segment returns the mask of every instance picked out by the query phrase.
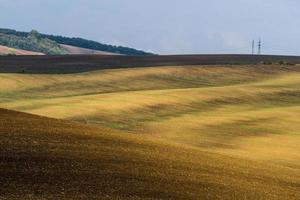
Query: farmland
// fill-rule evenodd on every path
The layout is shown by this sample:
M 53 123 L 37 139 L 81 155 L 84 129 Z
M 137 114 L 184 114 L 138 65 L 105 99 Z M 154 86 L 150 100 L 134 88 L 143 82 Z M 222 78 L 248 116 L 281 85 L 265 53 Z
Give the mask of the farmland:
M 258 199 L 299 199 L 298 187 L 299 183 L 299 175 L 298 171 L 276 165 L 225 156 L 156 140 L 96 126 L 87 125 L 52 119 L 4 110 L 0 110 L 1 166 L 0 164 L 1 198 L 8 199 L 131 199 Z
M 49 74 L 76 73 L 94 71 L 106 69 L 134 68 L 145 67 L 179 66 L 219 65 L 247 65 L 268 64 L 276 64 L 280 63 L 287 64 L 300 64 L 300 56 L 252 55 L 243 55 L 235 54 L 231 55 L 221 54 L 204 54 L 200 55 L 156 55 L 138 56 L 106 55 L 56 55 L 34 56 L 18 56 L 0 57 L 0 73 L 15 73 L 42 74 L 44 73 Z
M 2 120 L 1 133 L 10 133 L 8 139 L 1 138 L 2 152 L 13 166 L 26 164 L 21 160 L 30 159 L 29 168 L 13 179 L 18 187 L 23 187 L 26 194 L 35 198 L 42 197 L 38 191 L 48 188 L 49 196 L 57 195 L 66 199 L 74 199 L 79 193 L 92 198 L 96 196 L 111 199 L 266 199 L 299 199 L 300 169 L 300 67 L 296 65 L 189 65 L 181 66 L 144 67 L 119 69 L 110 69 L 71 74 L 39 73 L 29 74 L 4 73 L 0 74 L 0 107 L 12 110 L 34 114 L 30 115 L 4 110 L 0 112 Z M 24 177 L 30 174 L 41 175 L 42 168 L 59 179 L 47 182 L 45 173 L 39 180 L 45 185 L 36 185 Z M 17 188 L 7 186 L 10 190 L 7 195 L 14 194 Z M 52 168 L 45 167 L 50 161 L 55 163 Z M 3 172 L 7 177 L 10 171 L 5 168 Z M 20 159 L 12 158 L 16 151 Z M 8 144 L 14 143 L 15 148 L 8 148 Z M 66 179 L 59 178 L 68 171 Z M 64 193 L 54 193 L 64 189 Z M 34 185 L 34 189 L 29 188 Z
M 0 55 L 44 55 L 41 53 L 35 52 L 23 50 L 11 48 L 4 46 L 0 45 Z

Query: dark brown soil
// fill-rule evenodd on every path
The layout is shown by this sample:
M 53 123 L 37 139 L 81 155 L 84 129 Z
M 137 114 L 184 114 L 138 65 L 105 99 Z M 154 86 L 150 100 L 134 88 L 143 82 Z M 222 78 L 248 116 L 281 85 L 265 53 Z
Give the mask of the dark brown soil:
M 99 55 L 61 55 L 59 56 L 4 56 L 0 57 L 0 73 L 71 73 L 82 72 L 105 69 L 125 68 L 132 67 L 164 66 L 200 65 L 225 65 L 248 64 L 257 64 L 262 62 L 271 63 L 275 63 L 282 62 L 298 64 L 300 63 L 300 56 L 279 56 L 263 55 L 259 56 L 245 55 L 181 55 L 159 56 L 121 56 Z

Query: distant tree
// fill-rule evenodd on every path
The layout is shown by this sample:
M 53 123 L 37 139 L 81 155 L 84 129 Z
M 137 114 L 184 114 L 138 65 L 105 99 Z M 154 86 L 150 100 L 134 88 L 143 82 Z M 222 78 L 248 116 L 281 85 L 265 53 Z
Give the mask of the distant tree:
M 286 63 L 286 62 L 282 60 L 280 61 L 279 62 L 280 65 L 285 65 Z
M 41 39 L 41 36 L 39 32 L 35 30 L 33 30 L 28 34 L 28 38 L 31 39 L 37 39 L 37 40 Z

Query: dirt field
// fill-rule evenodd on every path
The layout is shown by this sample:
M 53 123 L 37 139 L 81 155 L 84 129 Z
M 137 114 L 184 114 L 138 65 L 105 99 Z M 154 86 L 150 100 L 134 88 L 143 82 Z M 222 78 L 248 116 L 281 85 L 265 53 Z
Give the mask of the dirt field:
M 257 64 L 263 62 L 272 62 L 274 63 L 282 61 L 290 63 L 295 63 L 300 64 L 300 57 L 294 56 L 263 56 L 241 55 L 186 55 L 164 56 L 120 56 L 98 55 L 65 55 L 61 56 L 20 56 L 0 57 L 0 73 L 40 73 L 38 74 L 46 73 L 50 73 L 54 74 L 86 72 L 91 71 L 106 69 L 128 68 L 135 67 L 171 66 L 196 65 L 224 65 L 253 64 Z
M 0 45 L 0 55 L 9 55 L 7 54 L 12 55 L 43 55 L 42 53 L 29 51 L 17 49 L 11 48 L 4 46 Z
M 170 66 L 103 70 L 72 74 L 0 74 L 0 107 L 60 119 L 58 120 L 35 116 L 4 110 L 0 110 L 0 152 L 2 156 L 0 162 L 0 181 L 4 186 L 0 191 L 5 198 L 12 199 L 24 198 L 29 199 L 57 198 L 62 199 L 256 199 L 300 199 L 300 67 L 296 65 L 202 65 L 200 66 Z
M 68 54 L 75 55 L 93 55 L 91 54 L 100 55 L 119 55 L 121 54 L 116 54 L 108 52 L 102 51 L 93 50 L 84 48 L 76 47 L 77 46 L 65 45 L 61 44 L 60 46 L 64 48 L 68 53 Z
M 223 155 L 206 152 L 138 136 L 89 125 L 85 125 L 24 114 L 0 109 L 0 142 L 1 146 L 0 151 L 1 155 L 0 164 L 0 199 L 73 199 L 183 199 L 299 199 L 299 171 L 266 163 L 228 157 Z

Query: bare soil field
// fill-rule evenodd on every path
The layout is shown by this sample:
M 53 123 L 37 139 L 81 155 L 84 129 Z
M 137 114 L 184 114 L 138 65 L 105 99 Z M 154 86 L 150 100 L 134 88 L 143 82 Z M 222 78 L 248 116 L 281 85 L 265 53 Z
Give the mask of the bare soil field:
M 0 109 L 0 199 L 26 199 L 30 200 L 49 199 L 115 199 L 119 200 L 180 199 L 245 199 L 296 200 L 300 198 L 300 65 L 250 65 L 225 65 L 201 65 L 123 68 L 119 69 L 104 69 L 79 73 L 46 74 L 26 73 L 0 73 L 0 107 L 10 110 Z M 40 72 L 43 68 L 37 66 Z M 75 59 L 74 63 L 81 63 Z
M 60 46 L 64 48 L 68 53 L 68 54 L 75 55 L 94 55 L 92 54 L 99 55 L 119 55 L 121 54 L 117 54 L 103 51 L 94 50 L 83 48 L 78 47 L 74 46 L 61 44 Z
M 270 62 L 274 63 L 282 61 L 296 64 L 300 63 L 300 57 L 294 56 L 273 56 L 263 55 L 259 56 L 245 55 L 184 55 L 162 56 L 122 56 L 100 55 L 64 55 L 62 56 L 14 56 L 0 57 L 0 73 L 59 73 L 57 74 L 66 73 L 74 73 L 91 71 L 105 69 L 114 69 L 121 68 L 142 67 L 165 66 L 203 65 L 221 65 L 256 64 L 263 62 Z
M 279 199 L 295 200 L 300 198 L 299 186 L 300 178 L 299 170 L 294 170 L 276 165 L 231 157 L 199 150 L 126 133 L 100 127 L 53 119 L 0 109 L 0 184 L 0 199 L 21 199 L 28 200 L 51 199 L 66 199 L 70 200 L 83 199 L 119 200 L 164 199 Z
M 0 45 L 0 55 L 45 55 L 42 53 L 29 51 L 18 49 L 16 49 Z

